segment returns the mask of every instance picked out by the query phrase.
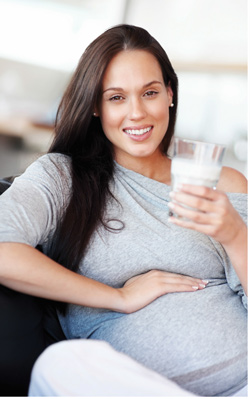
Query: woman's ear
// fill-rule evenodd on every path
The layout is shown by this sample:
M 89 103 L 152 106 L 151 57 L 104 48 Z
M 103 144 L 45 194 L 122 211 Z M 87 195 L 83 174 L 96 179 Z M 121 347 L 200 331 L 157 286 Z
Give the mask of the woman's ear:
M 173 107 L 173 92 L 170 84 L 168 84 L 167 89 L 169 104 L 170 107 Z
M 91 114 L 95 117 L 99 117 L 98 107 L 99 106 L 95 105 L 93 110 L 93 114 Z

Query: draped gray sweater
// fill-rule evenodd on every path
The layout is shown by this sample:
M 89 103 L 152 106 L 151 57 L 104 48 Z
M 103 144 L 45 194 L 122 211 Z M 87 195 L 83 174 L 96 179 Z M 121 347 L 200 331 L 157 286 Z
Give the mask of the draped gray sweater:
M 123 222 L 124 228 L 115 232 L 106 231 L 101 225 L 93 234 L 84 257 L 79 265 L 79 273 L 114 287 L 121 287 L 130 277 L 155 269 L 164 270 L 209 280 L 207 287 L 198 291 L 166 294 L 144 308 L 132 314 L 125 314 L 107 310 L 70 305 L 65 316 L 59 314 L 60 321 L 67 338 L 88 338 L 108 341 L 117 350 L 125 353 L 150 368 L 174 381 L 187 390 L 201 396 L 230 396 L 247 384 L 247 300 L 237 276 L 223 247 L 209 236 L 173 225 L 168 222 L 168 207 L 170 187 L 115 164 L 114 178 L 109 187 L 117 201 L 110 199 L 106 207 L 105 217 L 111 227 L 120 228 Z M 42 157 L 33 163 L 0 198 L 0 242 L 23 242 L 34 247 L 40 244 L 45 254 L 49 254 L 49 249 L 55 233 L 55 228 L 69 201 L 71 193 L 71 165 L 70 158 L 59 154 L 50 154 Z M 228 198 L 246 223 L 247 219 L 247 194 L 228 193 Z

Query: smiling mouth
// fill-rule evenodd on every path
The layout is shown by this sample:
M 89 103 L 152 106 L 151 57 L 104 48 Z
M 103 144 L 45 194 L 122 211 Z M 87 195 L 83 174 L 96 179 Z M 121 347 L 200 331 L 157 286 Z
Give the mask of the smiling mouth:
M 147 133 L 152 130 L 153 126 L 151 126 L 146 128 L 140 129 L 124 129 L 124 132 L 127 134 L 137 136 L 141 136 L 145 134 L 146 133 Z

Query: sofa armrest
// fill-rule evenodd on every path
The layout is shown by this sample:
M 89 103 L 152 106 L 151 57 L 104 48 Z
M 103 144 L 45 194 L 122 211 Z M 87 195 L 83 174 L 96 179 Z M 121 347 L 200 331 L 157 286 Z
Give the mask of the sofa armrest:
M 30 376 L 33 365 L 37 358 L 43 351 L 46 347 L 53 343 L 66 339 L 63 332 L 58 319 L 53 301 L 46 300 L 21 293 L 0 285 L 0 318 L 1 322 L 0 337 L 0 396 L 27 396 Z M 11 185 L 16 176 L 0 179 L 0 195 L 6 191 Z

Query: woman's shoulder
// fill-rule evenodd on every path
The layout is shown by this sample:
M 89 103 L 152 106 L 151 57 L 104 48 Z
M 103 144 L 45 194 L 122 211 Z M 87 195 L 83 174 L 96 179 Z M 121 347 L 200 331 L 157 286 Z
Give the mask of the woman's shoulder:
M 44 155 L 43 155 L 38 158 L 27 168 L 26 172 L 35 171 L 38 173 L 44 171 L 44 172 L 49 174 L 54 173 L 61 173 L 59 174 L 65 173 L 69 173 L 71 169 L 71 158 L 68 156 L 63 154 L 57 153 L 48 153 Z
M 38 158 L 37 161 L 37 162 L 42 163 L 58 165 L 62 165 L 69 166 L 71 165 L 71 157 L 70 157 L 67 155 L 59 153 L 46 153 Z
M 71 176 L 71 158 L 65 155 L 57 153 L 49 153 L 39 157 L 32 163 L 28 167 L 16 180 L 23 184 L 33 184 L 37 187 L 46 187 L 53 191 L 58 190 L 60 191 L 61 187 L 67 188 L 65 187 L 69 186 L 70 188 L 72 179 Z
M 238 193 L 247 193 L 247 180 L 245 176 L 240 172 L 230 167 L 223 167 L 221 173 L 217 188 L 225 192 Z

